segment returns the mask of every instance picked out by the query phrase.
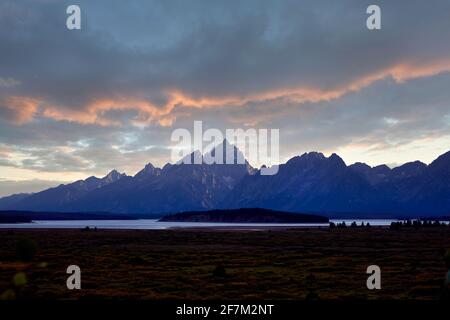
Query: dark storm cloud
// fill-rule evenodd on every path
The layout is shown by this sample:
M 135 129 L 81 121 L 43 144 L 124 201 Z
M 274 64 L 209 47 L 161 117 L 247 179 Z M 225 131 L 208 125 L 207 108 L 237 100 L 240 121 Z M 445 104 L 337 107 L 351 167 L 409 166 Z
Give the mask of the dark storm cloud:
M 435 30 L 450 30 L 450 2 L 436 0 L 431 7 L 422 1 L 379 1 L 383 11 L 383 29 L 377 33 L 370 33 L 365 27 L 367 2 L 363 1 L 341 1 L 337 4 L 329 1 L 188 1 L 77 1 L 83 11 L 83 30 L 71 32 L 65 29 L 65 9 L 70 1 L 7 1 L 2 4 L 3 17 L 0 21 L 0 38 L 2 45 L 0 56 L 1 77 L 19 80 L 21 85 L 9 89 L 7 94 L 42 97 L 43 103 L 57 108 L 84 109 L 89 102 L 118 96 L 135 97 L 153 102 L 158 106 L 164 105 L 168 98 L 164 92 L 175 88 L 193 96 L 244 96 L 288 88 L 309 87 L 324 90 L 340 88 L 401 63 L 423 64 L 424 60 L 448 58 L 450 43 L 448 35 Z

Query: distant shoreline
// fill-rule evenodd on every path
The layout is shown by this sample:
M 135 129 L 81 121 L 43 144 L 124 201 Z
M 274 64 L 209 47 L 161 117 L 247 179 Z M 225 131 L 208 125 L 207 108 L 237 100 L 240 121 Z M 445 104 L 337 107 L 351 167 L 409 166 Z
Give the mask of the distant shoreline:
M 17 211 L 10 210 L 6 211 L 0 211 L 0 224 L 15 223 L 30 223 L 33 221 L 66 221 L 87 220 L 91 220 L 95 221 L 100 220 L 128 220 L 151 219 L 156 219 L 161 217 L 163 215 L 141 214 L 118 214 L 103 212 L 44 212 L 22 211 Z
M 241 220 L 225 219 L 223 216 L 222 219 L 211 219 L 211 213 L 218 213 L 223 215 L 225 212 L 237 215 L 236 210 L 195 211 L 169 214 L 119 214 L 103 212 L 40 212 L 7 210 L 9 211 L 0 211 L 0 224 L 31 223 L 35 221 L 79 221 L 83 220 L 90 221 L 115 220 L 120 221 L 134 221 L 147 219 L 158 220 L 164 222 L 174 221 L 182 222 L 183 220 L 187 222 L 213 222 L 218 223 L 222 222 L 227 223 L 233 222 L 240 223 L 297 223 L 320 222 L 327 223 L 332 220 L 395 220 L 403 221 L 408 220 L 437 221 L 450 221 L 450 216 L 445 216 L 420 218 L 394 217 L 388 218 L 383 216 L 381 217 L 364 216 L 358 217 L 353 214 L 346 216 L 338 216 L 329 218 L 314 214 L 307 214 L 283 212 L 277 212 L 284 215 L 295 218 L 292 220 L 274 219 L 274 217 L 259 218 L 255 216 L 251 217 L 247 217 L 241 216 Z M 305 219 L 302 220 L 301 216 L 306 217 L 320 217 L 317 221 Z M 187 216 L 187 213 L 195 217 L 190 219 L 181 215 Z M 266 213 L 272 211 L 267 209 Z M 261 211 L 266 209 L 257 209 Z

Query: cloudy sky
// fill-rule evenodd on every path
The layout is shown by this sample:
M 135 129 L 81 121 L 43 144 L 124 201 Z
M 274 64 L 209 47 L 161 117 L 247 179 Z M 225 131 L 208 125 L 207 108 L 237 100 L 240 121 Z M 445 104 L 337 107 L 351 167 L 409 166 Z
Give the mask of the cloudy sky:
M 281 161 L 307 151 L 336 152 L 349 164 L 360 160 L 372 165 L 385 163 L 393 166 L 413 160 L 429 162 L 450 149 L 450 2 L 446 0 L 419 1 L 311 0 L 168 1 L 104 0 L 69 1 L 55 0 L 1 0 L 0 5 L 0 195 L 33 191 L 65 181 L 85 178 L 91 175 L 103 176 L 112 168 L 134 174 L 149 162 L 161 166 L 170 160 L 172 131 L 177 128 L 193 128 L 193 120 L 202 120 L 206 128 L 280 128 Z M 382 8 L 382 30 L 371 31 L 366 28 L 366 7 L 376 3 Z M 66 7 L 72 4 L 80 5 L 82 12 L 82 30 L 70 31 L 66 28 Z

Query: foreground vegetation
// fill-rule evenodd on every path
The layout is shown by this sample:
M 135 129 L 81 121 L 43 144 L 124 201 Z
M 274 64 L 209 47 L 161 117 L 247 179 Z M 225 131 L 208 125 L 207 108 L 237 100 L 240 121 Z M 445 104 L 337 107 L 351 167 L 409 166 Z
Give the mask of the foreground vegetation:
M 442 299 L 446 294 L 444 283 L 450 256 L 446 251 L 450 248 L 450 227 L 418 228 L 403 226 L 398 229 L 373 227 L 367 228 L 302 229 L 257 231 L 235 230 L 129 230 L 0 230 L 0 296 L 5 299 L 41 298 L 45 299 L 112 298 L 145 299 L 379 299 Z M 382 290 L 369 291 L 366 287 L 366 267 L 373 264 L 380 266 L 382 273 Z M 66 287 L 66 267 L 73 264 L 80 266 L 82 273 L 82 289 L 70 291 Z

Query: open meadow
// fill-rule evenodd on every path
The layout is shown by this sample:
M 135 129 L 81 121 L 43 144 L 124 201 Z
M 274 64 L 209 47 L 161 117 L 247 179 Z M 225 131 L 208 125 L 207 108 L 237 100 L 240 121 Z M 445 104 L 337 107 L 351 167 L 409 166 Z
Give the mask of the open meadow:
M 444 282 L 447 269 L 443 256 L 450 247 L 450 227 L 443 227 L 393 230 L 378 227 L 364 228 L 321 228 L 253 231 L 247 230 L 115 230 L 0 230 L 0 295 L 5 299 L 24 299 L 28 298 L 51 299 L 109 299 L 114 298 L 137 299 L 288 299 L 302 300 L 307 299 L 343 300 L 350 299 L 405 299 L 438 300 L 444 293 Z M 374 264 L 380 266 L 382 275 L 381 290 L 368 290 L 366 286 L 366 267 Z M 66 268 L 70 265 L 78 265 L 81 269 L 82 290 L 68 290 L 66 286 Z

